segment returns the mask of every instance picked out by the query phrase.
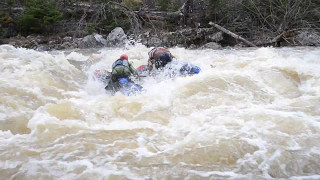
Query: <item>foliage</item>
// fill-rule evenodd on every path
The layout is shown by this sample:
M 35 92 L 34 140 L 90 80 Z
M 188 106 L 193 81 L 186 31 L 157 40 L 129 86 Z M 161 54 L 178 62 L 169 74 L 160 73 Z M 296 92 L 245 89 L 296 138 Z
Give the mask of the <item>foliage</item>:
M 167 11 L 169 6 L 169 0 L 158 0 L 157 3 L 159 7 L 159 10 L 163 11 Z
M 282 32 L 297 28 L 319 28 L 320 10 L 320 0 L 268 0 L 264 1 L 258 0 L 208 0 L 209 4 L 207 11 L 208 20 L 217 22 L 223 25 L 227 25 L 230 29 L 240 32 L 248 31 L 244 33 L 253 34 L 256 32 L 266 32 L 274 35 L 282 33 Z
M 208 16 L 212 19 L 223 21 L 227 21 L 227 22 L 231 19 L 235 18 L 235 16 L 239 15 L 239 11 L 242 11 L 241 6 L 239 6 L 240 2 L 239 0 L 209 0 L 207 10 L 207 16 Z
M 140 0 L 124 0 L 123 3 L 124 5 L 132 9 L 133 10 L 139 10 L 142 5 L 142 1 Z
M 0 10 L 0 38 L 3 38 L 5 32 L 3 26 L 2 28 L 4 21 L 4 17 L 3 19 L 4 15 L 4 12 Z
M 212 15 L 216 13 L 218 13 L 218 11 L 221 7 L 219 6 L 221 6 L 221 2 L 223 1 L 220 0 L 209 0 L 208 3 L 209 3 L 208 8 L 208 10 L 207 8 L 209 14 Z
M 26 2 L 27 8 L 23 15 L 22 15 L 20 19 L 21 29 L 22 33 L 26 35 L 33 33 L 41 33 L 48 32 L 53 25 L 58 23 L 60 22 L 62 18 L 62 14 L 57 8 L 54 0 L 27 0 Z
M 16 2 L 15 0 L 8 0 L 7 2 L 8 6 L 12 6 L 17 3 Z
M 122 7 L 116 6 L 107 6 L 106 13 L 106 17 L 102 19 L 100 23 L 105 25 L 104 26 L 103 29 L 108 33 L 112 31 L 115 27 L 121 27 L 126 31 L 130 29 L 130 20 Z
M 92 23 L 88 23 L 86 28 L 88 33 L 88 34 L 92 34 L 96 32 L 96 28 L 95 30 L 96 26 L 96 25 Z
M 126 32 L 133 29 L 139 30 L 142 24 L 147 25 L 149 24 L 143 20 L 137 23 L 139 16 L 121 5 L 128 7 L 133 10 L 139 10 L 143 4 L 141 0 L 22 0 L 4 0 L 5 4 L 3 10 L 10 15 L 22 34 L 27 35 L 33 33 L 45 33 L 67 31 L 72 31 L 72 33 L 108 33 L 116 27 L 122 27 Z M 277 35 L 285 31 L 296 28 L 319 28 L 320 10 L 320 0 L 205 0 L 206 8 L 206 19 L 201 19 L 203 24 L 207 24 L 207 21 L 213 21 L 241 35 L 253 34 L 257 32 L 267 32 L 272 34 L 272 36 Z M 152 0 L 152 5 L 155 1 L 157 10 L 166 11 L 177 11 L 186 0 Z M 172 19 L 165 17 L 166 30 L 174 30 L 177 26 L 179 19 Z M 23 14 L 14 12 L 10 13 L 10 9 L 14 6 L 18 6 L 18 4 L 25 8 Z M 16 24 L 16 17 L 20 14 L 19 24 Z M 194 0 L 190 2 L 196 6 L 198 1 Z M 190 15 L 186 19 L 191 21 Z
M 126 31 L 128 31 L 129 30 L 131 26 L 130 24 L 130 20 L 126 17 L 118 18 L 120 17 L 116 17 L 113 19 L 110 20 L 112 21 L 107 22 L 105 26 L 105 30 L 108 32 L 112 31 L 114 28 L 119 27 L 120 27 Z
M 249 13 L 250 17 L 254 20 L 255 24 L 261 28 L 265 28 L 279 33 L 285 31 L 295 28 L 301 28 L 310 27 L 314 26 L 313 22 L 315 22 L 320 19 L 319 14 L 315 14 L 320 10 L 317 4 L 317 0 L 272 0 L 266 1 L 248 0 L 241 4 Z
M 174 19 L 170 17 L 165 17 L 165 21 L 166 27 L 168 31 L 174 31 L 176 26 L 176 22 L 175 19 Z
M 173 2 L 170 4 L 168 5 L 170 5 L 169 8 L 170 11 L 177 11 L 181 6 L 181 4 L 177 2 L 173 1 L 175 2 Z

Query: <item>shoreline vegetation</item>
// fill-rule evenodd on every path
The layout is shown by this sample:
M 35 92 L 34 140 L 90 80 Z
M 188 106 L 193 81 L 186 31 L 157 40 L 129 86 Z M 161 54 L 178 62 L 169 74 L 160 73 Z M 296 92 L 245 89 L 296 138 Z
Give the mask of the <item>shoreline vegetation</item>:
M 225 47 L 254 47 L 273 46 L 277 47 L 288 46 L 320 46 L 320 0 L 271 0 L 267 1 L 253 0 L 4 0 L 0 5 L 0 44 L 10 44 L 14 46 L 42 50 L 111 47 L 122 47 L 128 41 L 132 43 L 138 41 L 147 46 L 161 46 L 170 47 L 179 46 L 191 49 L 202 48 L 219 49 Z

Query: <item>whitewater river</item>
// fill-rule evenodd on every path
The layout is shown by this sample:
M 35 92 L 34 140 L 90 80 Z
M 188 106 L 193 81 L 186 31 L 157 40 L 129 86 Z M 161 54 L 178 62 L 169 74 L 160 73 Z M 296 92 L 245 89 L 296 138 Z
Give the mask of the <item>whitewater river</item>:
M 0 179 L 6 180 L 33 179 L 93 180 L 98 179 L 288 179 L 320 179 L 320 48 L 305 47 L 291 48 L 268 48 L 212 50 L 188 50 L 181 48 L 169 49 L 178 60 L 192 63 L 202 69 L 200 74 L 188 77 L 164 78 L 144 78 L 141 82 L 145 91 L 140 95 L 128 97 L 118 93 L 114 96 L 107 95 L 101 82 L 92 80 L 92 74 L 97 69 L 110 69 L 111 63 L 125 52 L 136 67 L 147 62 L 149 48 L 139 45 L 122 49 L 101 49 L 43 52 L 2 45 L 0 49 Z

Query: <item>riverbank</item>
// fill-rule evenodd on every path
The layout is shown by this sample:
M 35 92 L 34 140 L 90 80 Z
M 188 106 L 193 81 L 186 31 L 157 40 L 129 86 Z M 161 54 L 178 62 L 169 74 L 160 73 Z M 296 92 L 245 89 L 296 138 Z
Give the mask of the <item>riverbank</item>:
M 319 2 L 290 1 L 279 4 L 274 0 L 266 2 L 255 1 L 245 2 L 241 1 L 203 0 L 167 0 L 167 5 L 163 0 L 137 1 L 130 0 L 122 1 L 103 1 L 99 0 L 70 2 L 66 1 L 42 1 L 38 0 L 14 1 L 7 0 L 0 4 L 0 44 L 9 44 L 19 47 L 42 50 L 54 50 L 80 48 L 122 47 L 124 43 L 140 42 L 148 47 L 157 46 L 173 47 L 177 46 L 192 49 L 208 48 L 213 49 L 220 49 L 224 47 L 267 46 L 281 47 L 286 46 L 320 46 Z M 115 27 L 122 27 L 122 31 Z
M 73 49 L 77 48 L 81 49 L 90 48 L 115 47 L 125 47 L 125 44 L 132 44 L 139 42 L 148 47 L 156 47 L 160 46 L 169 47 L 173 47 L 177 46 L 192 49 L 221 49 L 225 47 L 244 47 L 248 46 L 238 39 L 234 38 L 229 35 L 214 28 L 189 28 L 173 32 L 160 32 L 153 34 L 149 31 L 136 35 L 132 34 L 127 36 L 122 28 L 117 27 L 107 35 L 94 34 L 81 37 L 64 36 L 59 34 L 51 36 L 35 35 L 30 35 L 26 37 L 20 36 L 2 39 L 0 41 L 1 44 L 9 44 L 14 46 L 43 51 Z M 276 40 L 270 37 L 266 37 L 262 35 L 253 39 L 252 43 L 260 47 L 269 46 L 281 47 L 286 46 L 320 46 L 320 35 L 316 31 L 304 30 L 295 31 L 284 35 Z

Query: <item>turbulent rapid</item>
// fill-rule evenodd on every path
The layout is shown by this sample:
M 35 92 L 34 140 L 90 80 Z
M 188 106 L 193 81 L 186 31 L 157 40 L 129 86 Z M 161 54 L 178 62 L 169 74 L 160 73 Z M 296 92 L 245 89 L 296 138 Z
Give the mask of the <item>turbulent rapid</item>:
M 113 96 L 105 92 L 103 84 L 91 78 L 96 69 L 111 69 L 111 65 L 121 54 L 126 53 L 135 67 L 147 63 L 149 48 L 141 45 L 129 46 L 125 49 L 99 49 L 41 52 L 3 45 L 0 48 L 0 179 L 184 179 L 320 179 L 320 48 L 303 47 L 293 48 L 268 48 L 209 50 L 187 50 L 183 48 L 171 48 L 171 52 L 178 60 L 191 63 L 201 68 L 201 72 L 193 76 L 169 78 L 143 78 L 141 84 L 144 88 L 143 92 L 135 96 L 127 96 L 117 93 Z

